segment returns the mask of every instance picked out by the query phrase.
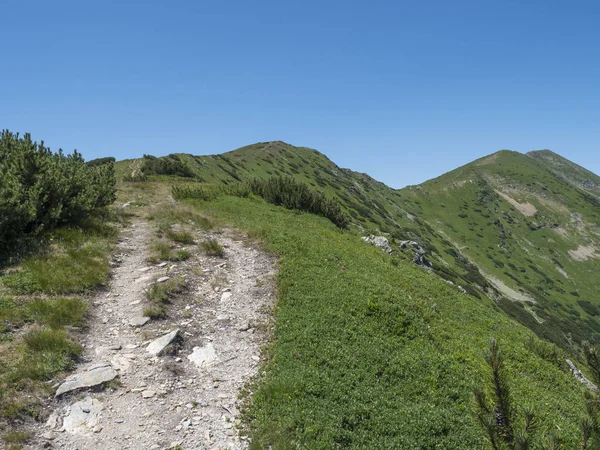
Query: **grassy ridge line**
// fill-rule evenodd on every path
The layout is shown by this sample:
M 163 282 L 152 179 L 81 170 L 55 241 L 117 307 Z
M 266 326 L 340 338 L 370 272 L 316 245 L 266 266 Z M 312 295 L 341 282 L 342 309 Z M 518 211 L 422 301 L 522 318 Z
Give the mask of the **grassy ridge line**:
M 413 203 L 411 195 L 404 195 L 364 174 L 340 168 L 324 155 L 315 150 L 303 147 L 296 147 L 280 142 L 268 142 L 251 145 L 220 155 L 203 156 L 177 155 L 178 159 L 195 172 L 197 179 L 205 181 L 207 186 L 234 187 L 241 180 L 267 179 L 280 176 L 291 177 L 296 181 L 307 185 L 330 198 L 338 200 L 344 214 L 350 216 L 353 228 L 362 229 L 364 234 L 386 232 L 390 234 L 396 242 L 395 249 L 401 240 L 417 240 L 432 258 L 434 266 L 443 277 L 466 288 L 473 294 L 479 290 L 473 283 L 474 267 L 467 267 L 464 261 L 455 259 L 443 250 L 453 246 L 435 229 L 422 220 L 416 212 L 420 205 Z M 138 171 L 143 164 L 143 159 L 116 163 L 116 174 L 121 178 Z M 179 178 L 177 182 L 184 188 L 194 189 L 199 184 Z M 415 255 L 410 250 L 397 253 L 400 257 L 410 260 Z M 151 179 L 167 181 L 167 177 L 153 175 Z
M 258 385 L 247 417 L 254 429 L 254 447 L 325 449 L 340 446 L 346 448 L 415 448 L 464 449 L 479 448 L 485 440 L 471 413 L 472 389 L 480 384 L 485 372 L 483 354 L 490 337 L 497 337 L 505 353 L 518 407 L 531 406 L 543 416 L 549 429 L 559 427 L 567 449 L 577 447 L 579 436 L 579 420 L 584 414 L 584 403 L 580 388 L 570 375 L 525 349 L 524 344 L 532 334 L 504 316 L 416 267 L 389 257 L 349 233 L 341 232 L 325 219 L 269 205 L 260 200 L 223 197 L 211 202 L 192 200 L 185 202 L 260 237 L 266 248 L 280 256 L 279 301 L 276 313 L 276 333 L 265 375 Z

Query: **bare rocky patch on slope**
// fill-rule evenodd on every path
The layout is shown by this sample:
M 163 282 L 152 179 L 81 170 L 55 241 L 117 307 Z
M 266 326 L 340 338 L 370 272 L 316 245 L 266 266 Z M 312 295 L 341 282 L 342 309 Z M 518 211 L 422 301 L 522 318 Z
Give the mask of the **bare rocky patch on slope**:
M 85 350 L 77 372 L 59 385 L 56 398 L 48 401 L 46 408 L 51 412 L 45 424 L 36 429 L 29 448 L 93 449 L 167 449 L 180 445 L 184 448 L 239 449 L 248 447 L 245 437 L 239 435 L 239 397 L 247 383 L 258 374 L 261 358 L 260 348 L 266 343 L 274 294 L 275 261 L 232 231 L 198 233 L 197 239 L 216 239 L 224 249 L 224 256 L 205 256 L 194 245 L 192 258 L 184 262 L 149 265 L 146 261 L 150 227 L 144 222 L 137 222 L 124 232 L 119 246 L 121 253 L 114 256 L 115 268 L 109 291 L 96 294 L 88 331 L 81 337 Z M 147 304 L 145 290 L 167 278 L 181 280 L 185 291 L 170 301 L 167 319 L 150 321 L 141 314 Z M 91 381 L 89 373 L 102 373 Z

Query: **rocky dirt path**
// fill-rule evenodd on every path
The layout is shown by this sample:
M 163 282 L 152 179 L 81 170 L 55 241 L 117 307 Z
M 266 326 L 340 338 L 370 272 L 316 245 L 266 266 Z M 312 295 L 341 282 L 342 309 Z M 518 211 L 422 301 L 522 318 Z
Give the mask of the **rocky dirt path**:
M 199 253 L 198 246 L 188 246 L 194 256 L 186 262 L 150 265 L 146 261 L 148 244 L 153 231 L 147 223 L 138 221 L 124 231 L 119 246 L 121 253 L 113 257 L 115 266 L 109 290 L 95 296 L 88 330 L 81 340 L 85 348 L 82 360 L 74 374 L 56 386 L 58 396 L 46 406 L 51 413 L 46 423 L 37 430 L 31 448 L 82 449 L 242 449 L 247 447 L 246 437 L 239 435 L 238 394 L 257 373 L 261 359 L 260 350 L 266 341 L 272 305 L 275 268 L 274 259 L 245 243 L 243 237 L 227 230 L 217 233 L 198 233 L 198 239 L 214 238 L 225 248 L 224 257 L 209 257 Z M 172 302 L 167 320 L 148 321 L 142 315 L 146 289 L 167 277 L 185 279 L 186 293 Z

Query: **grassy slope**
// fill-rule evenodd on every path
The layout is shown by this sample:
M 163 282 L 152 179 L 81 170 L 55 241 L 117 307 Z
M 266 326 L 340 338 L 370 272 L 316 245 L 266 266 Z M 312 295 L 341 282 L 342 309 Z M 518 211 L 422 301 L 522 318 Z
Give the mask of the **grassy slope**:
M 531 151 L 527 154 L 534 158 L 552 172 L 557 175 L 562 177 L 577 187 L 581 188 L 599 197 L 600 197 L 600 177 L 584 168 L 548 150 Z
M 174 155 L 195 171 L 200 179 L 212 185 L 275 175 L 288 175 L 305 182 L 332 197 L 336 197 L 351 216 L 356 234 L 388 233 L 395 243 L 405 239 L 417 240 L 426 250 L 436 272 L 444 278 L 464 287 L 471 293 L 490 303 L 486 294 L 494 298 L 503 295 L 487 282 L 469 261 L 475 262 L 480 269 L 513 289 L 524 293 L 537 301 L 536 306 L 500 300 L 502 308 L 538 334 L 567 348 L 586 339 L 600 342 L 600 310 L 592 276 L 600 266 L 600 260 L 574 261 L 567 251 L 577 249 L 579 245 L 600 247 L 598 221 L 600 206 L 592 188 L 581 189 L 583 181 L 599 182 L 600 178 L 550 151 L 534 152 L 529 156 L 507 151 L 486 157 L 421 185 L 394 190 L 364 174 L 340 168 L 319 152 L 305 147 L 296 147 L 280 142 L 257 143 L 222 155 L 203 156 Z M 537 213 L 530 217 L 524 216 L 493 190 L 499 190 L 517 201 L 535 206 Z M 122 174 L 141 165 L 138 159 L 117 164 L 117 173 Z M 414 256 L 410 249 L 402 251 L 393 246 L 396 255 L 407 260 Z M 583 224 L 574 214 L 579 213 Z
M 370 233 L 390 233 L 397 245 L 400 240 L 416 240 L 425 247 L 436 268 L 444 271 L 444 277 L 466 287 L 472 286 L 473 282 L 464 261 L 458 260 L 442 250 L 453 245 L 445 237 L 427 224 L 418 214 L 418 204 L 411 195 L 405 195 L 362 173 L 340 168 L 318 151 L 304 147 L 296 147 L 280 142 L 268 142 L 247 146 L 221 155 L 197 156 L 182 154 L 174 155 L 196 172 L 200 180 L 212 184 L 226 184 L 254 178 L 264 178 L 275 175 L 286 175 L 307 183 L 313 188 L 339 200 L 345 210 L 352 218 L 355 231 L 363 235 Z M 115 164 L 118 178 L 140 167 L 140 160 L 129 160 Z M 397 255 L 410 260 L 414 255 L 411 249 L 400 251 L 396 245 L 394 249 Z M 165 180 L 169 177 L 153 177 L 159 180 Z M 191 180 L 179 179 L 182 183 Z
M 430 225 L 443 231 L 456 246 L 485 272 L 503 281 L 506 285 L 535 299 L 537 304 L 531 307 L 526 304 L 501 301 L 500 305 L 512 315 L 538 333 L 564 346 L 568 346 L 568 332 L 577 344 L 587 338 L 600 341 L 600 328 L 596 279 L 592 275 L 600 270 L 600 260 L 591 258 L 585 261 L 577 261 L 568 253 L 582 245 L 600 247 L 598 221 L 600 217 L 600 205 L 586 192 L 576 187 L 565 179 L 546 169 L 546 165 L 538 160 L 515 152 L 503 151 L 463 167 L 416 187 L 407 188 L 402 192 L 412 195 L 419 203 L 420 214 L 428 219 Z M 525 215 L 494 191 L 500 191 L 520 203 L 533 205 L 537 211 L 531 216 Z M 528 310 L 534 312 L 544 323 L 540 324 Z
M 279 302 L 276 314 L 276 332 L 265 377 L 258 385 L 249 417 L 256 428 L 254 445 L 259 449 L 271 442 L 278 448 L 376 448 L 469 449 L 481 446 L 484 439 L 471 414 L 471 395 L 473 387 L 484 384 L 488 375 L 482 358 L 489 338 L 498 338 L 505 353 L 513 385 L 513 395 L 519 407 L 530 405 L 541 415 L 545 429 L 559 430 L 567 448 L 576 448 L 579 421 L 584 409 L 581 389 L 570 375 L 526 350 L 523 345 L 530 332 L 490 307 L 458 291 L 417 266 L 389 256 L 365 243 L 351 232 L 341 232 L 325 219 L 268 205 L 261 200 L 223 197 L 215 202 L 188 201 L 203 212 L 215 216 L 260 238 L 266 248 L 280 256 Z

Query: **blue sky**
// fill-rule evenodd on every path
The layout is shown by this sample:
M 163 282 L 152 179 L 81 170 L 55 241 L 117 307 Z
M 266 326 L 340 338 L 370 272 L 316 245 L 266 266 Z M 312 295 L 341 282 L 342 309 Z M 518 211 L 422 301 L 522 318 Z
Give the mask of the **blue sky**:
M 218 153 L 259 141 L 278 140 L 319 149 L 340 166 L 365 172 L 394 187 L 418 183 L 502 148 L 520 151 L 548 148 L 600 174 L 600 3 L 593 1 L 462 0 L 448 1 L 225 1 L 2 1 L 0 128 L 32 133 L 34 139 L 42 139 L 54 149 L 79 149 L 87 159 L 108 155 L 124 158 L 182 152 L 197 154 Z

